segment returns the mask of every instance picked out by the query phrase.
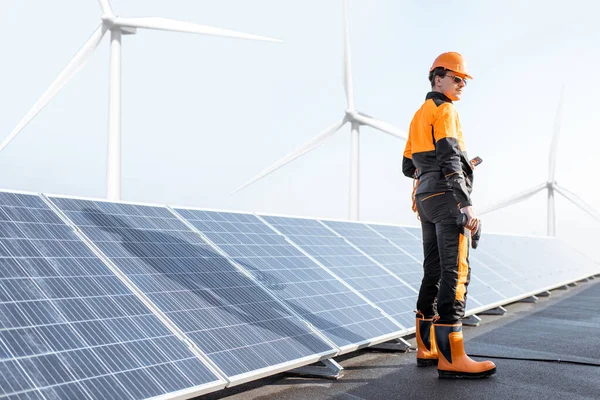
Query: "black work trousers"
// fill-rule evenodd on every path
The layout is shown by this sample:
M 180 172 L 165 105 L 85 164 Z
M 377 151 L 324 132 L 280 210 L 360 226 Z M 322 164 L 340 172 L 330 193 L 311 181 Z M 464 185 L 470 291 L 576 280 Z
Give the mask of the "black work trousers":
M 470 269 L 468 261 L 470 238 L 469 231 L 458 225 L 457 221 L 461 214 L 457 203 L 451 191 L 441 193 L 419 194 L 416 198 L 417 208 L 421 222 L 422 228 L 424 259 L 423 267 L 424 273 L 419 292 L 417 303 L 417 309 L 427 318 L 433 317 L 437 313 L 439 317 L 439 323 L 452 324 L 460 322 L 464 316 L 466 303 L 467 289 L 470 279 Z

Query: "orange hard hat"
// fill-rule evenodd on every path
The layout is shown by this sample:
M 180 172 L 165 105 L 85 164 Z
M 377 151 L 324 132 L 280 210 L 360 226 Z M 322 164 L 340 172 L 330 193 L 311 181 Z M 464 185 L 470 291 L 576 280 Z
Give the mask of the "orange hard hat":
M 430 72 L 434 70 L 435 68 L 440 67 L 450 70 L 465 78 L 473 79 L 468 73 L 466 63 L 462 55 L 456 52 L 447 52 L 440 55 L 435 59 L 431 68 L 430 67 Z

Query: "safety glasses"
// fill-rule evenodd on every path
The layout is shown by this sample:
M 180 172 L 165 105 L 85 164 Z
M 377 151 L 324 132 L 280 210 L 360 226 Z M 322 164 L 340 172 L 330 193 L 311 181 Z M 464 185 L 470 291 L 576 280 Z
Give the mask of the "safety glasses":
M 466 78 L 462 78 L 457 76 L 450 75 L 446 75 L 446 77 L 452 78 L 455 84 L 459 84 L 462 82 L 466 87 L 467 83 L 467 79 Z

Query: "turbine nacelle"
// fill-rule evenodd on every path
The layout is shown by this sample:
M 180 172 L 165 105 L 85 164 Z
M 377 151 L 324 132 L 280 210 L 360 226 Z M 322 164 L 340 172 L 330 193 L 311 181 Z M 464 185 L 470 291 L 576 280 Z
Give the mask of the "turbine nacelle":
M 113 14 L 103 14 L 101 18 L 103 24 L 107 30 L 111 30 L 118 29 L 120 30 L 122 34 L 129 35 L 137 33 L 137 28 L 128 26 L 118 22 L 119 17 Z
M 113 14 L 103 14 L 101 17 L 101 19 L 103 23 L 109 29 L 110 29 L 114 26 L 117 16 Z
M 374 121 L 374 117 L 356 110 L 345 110 L 345 120 L 348 122 L 354 123 L 360 126 L 369 126 L 384 132 L 386 133 L 393 134 L 383 130 L 369 122 Z
M 349 121 L 354 122 L 356 121 L 356 117 L 359 113 L 355 110 L 346 109 L 345 112 L 346 119 Z

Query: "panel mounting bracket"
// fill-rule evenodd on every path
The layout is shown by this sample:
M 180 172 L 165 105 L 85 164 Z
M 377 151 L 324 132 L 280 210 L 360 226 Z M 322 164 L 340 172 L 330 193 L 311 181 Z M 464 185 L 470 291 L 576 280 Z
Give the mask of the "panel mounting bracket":
M 328 379 L 335 380 L 340 379 L 344 375 L 342 366 L 333 359 L 325 359 L 313 364 L 297 368 L 286 372 L 288 374 L 293 376 L 310 377 Z
M 520 300 L 517 302 L 528 303 L 537 303 L 538 299 L 538 297 L 532 295 L 532 296 L 527 297 Z
M 390 341 L 384 342 L 367 348 L 364 350 L 385 351 L 392 351 L 405 352 L 409 351 L 410 347 L 410 343 L 405 340 L 401 338 L 397 338 Z
M 476 327 L 479 326 L 481 319 L 476 315 L 471 315 L 462 319 L 462 325 L 467 326 L 472 326 Z
M 480 312 L 478 313 L 481 315 L 504 315 L 508 312 L 507 311 L 504 307 L 500 306 Z

